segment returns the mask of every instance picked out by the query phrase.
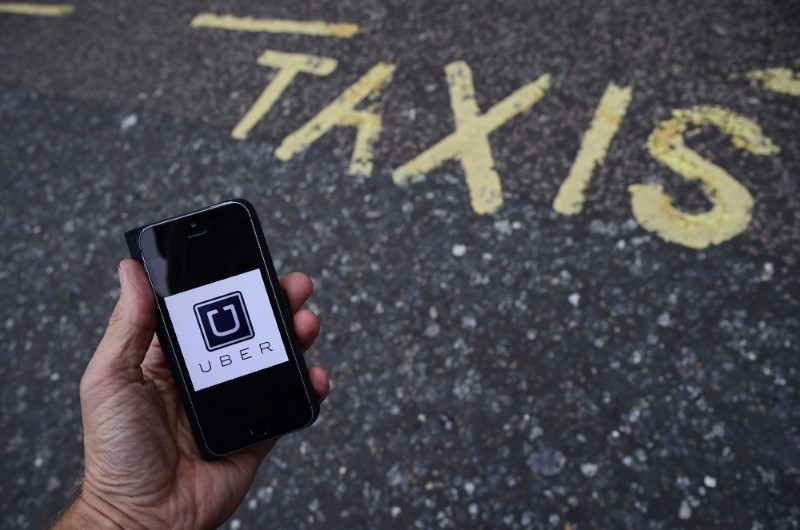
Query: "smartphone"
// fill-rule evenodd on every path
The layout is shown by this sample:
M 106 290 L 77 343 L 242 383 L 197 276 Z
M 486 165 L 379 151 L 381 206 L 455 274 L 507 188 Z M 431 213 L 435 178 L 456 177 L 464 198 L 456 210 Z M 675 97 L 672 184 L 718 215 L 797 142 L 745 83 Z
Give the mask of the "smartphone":
M 144 265 L 156 299 L 158 316 L 157 334 L 203 458 L 211 460 L 309 426 L 317 419 L 319 403 L 310 382 L 307 369 L 293 330 L 291 313 L 276 275 L 255 208 L 246 200 L 234 199 L 129 231 L 126 238 L 132 257 Z

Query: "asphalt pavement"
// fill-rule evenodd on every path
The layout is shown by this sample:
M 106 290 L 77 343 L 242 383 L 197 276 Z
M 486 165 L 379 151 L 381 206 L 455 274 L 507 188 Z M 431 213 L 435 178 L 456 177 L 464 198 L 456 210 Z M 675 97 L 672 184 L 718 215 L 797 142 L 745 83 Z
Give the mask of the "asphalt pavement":
M 315 280 L 312 308 L 322 320 L 322 332 L 307 357 L 329 369 L 333 389 L 315 426 L 281 440 L 226 528 L 558 528 L 701 528 L 788 529 L 800 527 L 800 265 L 800 3 L 788 1 L 646 2 L 614 1 L 381 2 L 369 0 L 326 1 L 117 3 L 77 0 L 53 12 L 0 9 L 0 339 L 0 442 L 0 528 L 39 528 L 71 497 L 83 460 L 78 384 L 117 297 L 116 263 L 125 256 L 124 230 L 231 197 L 247 197 L 260 213 L 279 275 L 302 269 Z M 243 139 L 233 134 L 248 112 L 253 119 Z M 561 192 L 575 211 L 566 213 L 554 203 Z

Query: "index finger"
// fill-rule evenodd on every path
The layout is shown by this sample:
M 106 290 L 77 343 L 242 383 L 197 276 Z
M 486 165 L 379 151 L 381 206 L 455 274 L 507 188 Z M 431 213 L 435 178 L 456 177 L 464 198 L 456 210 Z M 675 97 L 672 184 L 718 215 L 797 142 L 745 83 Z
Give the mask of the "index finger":
M 308 276 L 300 272 L 292 272 L 283 277 L 280 281 L 281 286 L 286 294 L 292 314 L 296 313 L 309 298 L 313 291 L 313 284 Z

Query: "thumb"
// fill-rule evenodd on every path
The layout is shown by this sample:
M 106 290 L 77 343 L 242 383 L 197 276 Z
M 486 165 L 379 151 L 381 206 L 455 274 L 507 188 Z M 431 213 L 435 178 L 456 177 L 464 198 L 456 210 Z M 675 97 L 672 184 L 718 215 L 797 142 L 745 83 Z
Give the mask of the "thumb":
M 93 356 L 91 363 L 102 369 L 106 376 L 120 376 L 131 381 L 141 380 L 142 374 L 140 366 L 152 341 L 156 325 L 155 300 L 143 267 L 132 259 L 122 260 L 119 266 L 120 297 L 112 314 L 105 334 Z

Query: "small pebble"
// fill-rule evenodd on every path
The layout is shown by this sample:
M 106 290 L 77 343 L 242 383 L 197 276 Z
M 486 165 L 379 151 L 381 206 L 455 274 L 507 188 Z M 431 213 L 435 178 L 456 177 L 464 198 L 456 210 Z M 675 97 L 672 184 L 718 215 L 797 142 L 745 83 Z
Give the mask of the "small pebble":
M 136 125 L 138 121 L 138 118 L 136 114 L 131 114 L 122 120 L 120 124 L 120 130 L 125 131 Z M 230 524 L 233 525 L 233 522 Z
M 583 475 L 590 478 L 596 475 L 598 469 L 598 465 L 588 462 L 581 464 L 581 471 Z
M 576 293 L 574 293 L 569 295 L 568 300 L 570 304 L 574 307 L 578 307 L 578 306 L 580 302 L 580 294 Z
M 683 520 L 687 520 L 691 517 L 692 513 L 692 508 L 686 500 L 683 500 L 680 506 L 678 515 L 679 519 Z

